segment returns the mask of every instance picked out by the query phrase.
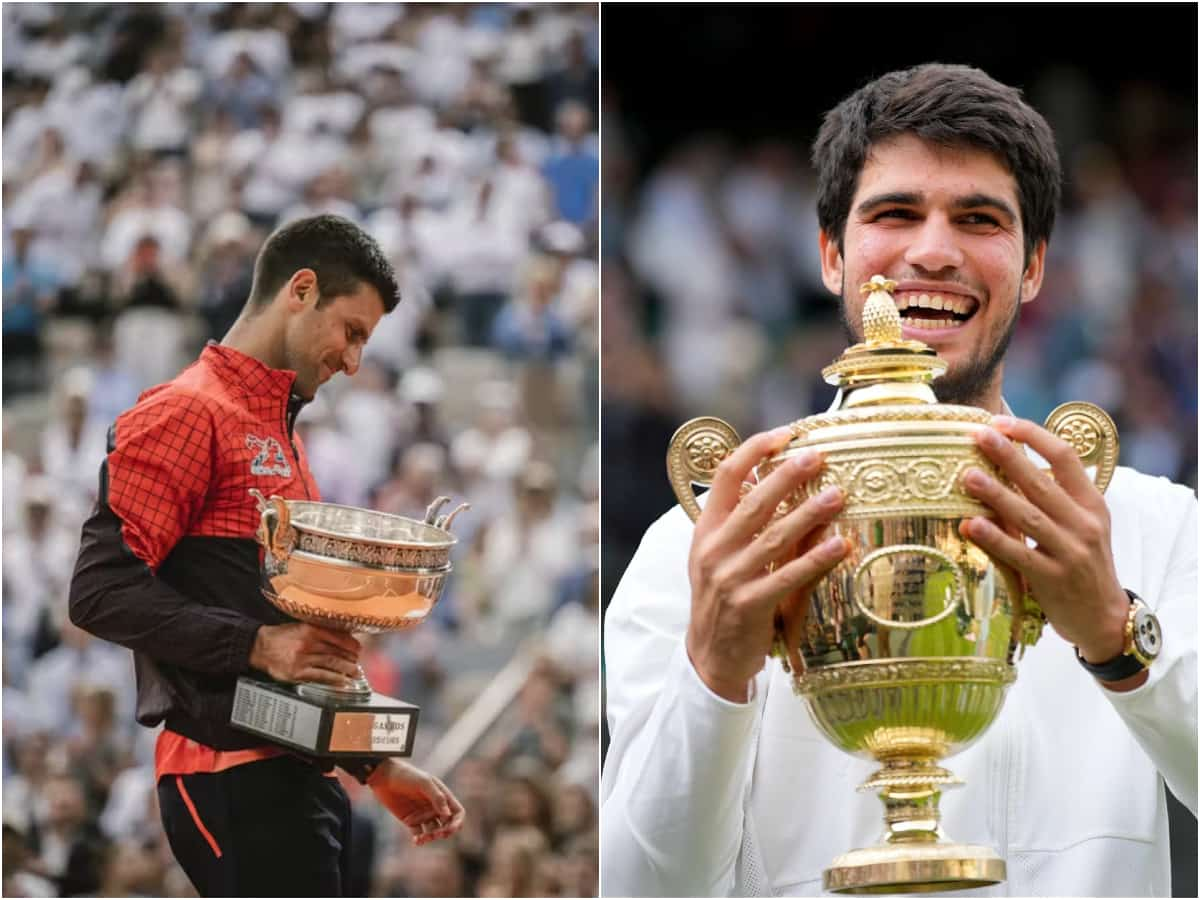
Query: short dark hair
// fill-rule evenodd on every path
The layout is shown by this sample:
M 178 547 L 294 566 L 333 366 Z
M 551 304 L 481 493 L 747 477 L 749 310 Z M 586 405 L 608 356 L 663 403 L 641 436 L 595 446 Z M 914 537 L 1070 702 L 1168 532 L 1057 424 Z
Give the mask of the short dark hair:
M 1050 237 L 1062 191 L 1062 173 L 1053 133 L 1045 119 L 1022 99 L 1021 90 L 999 83 L 977 67 L 934 63 L 887 73 L 854 92 L 826 114 L 812 149 L 812 163 L 817 175 L 817 208 L 820 227 L 842 248 L 850 206 L 871 147 L 890 138 L 908 134 L 945 147 L 966 147 L 990 152 L 1007 167 L 1017 183 L 1026 262 L 1040 242 Z
M 249 305 L 261 306 L 269 302 L 286 282 L 300 269 L 310 268 L 317 274 L 320 307 L 335 297 L 354 293 L 364 281 L 378 292 L 386 312 L 393 310 L 400 298 L 394 270 L 373 238 L 347 218 L 326 214 L 298 220 L 281 227 L 269 236 L 256 258 Z

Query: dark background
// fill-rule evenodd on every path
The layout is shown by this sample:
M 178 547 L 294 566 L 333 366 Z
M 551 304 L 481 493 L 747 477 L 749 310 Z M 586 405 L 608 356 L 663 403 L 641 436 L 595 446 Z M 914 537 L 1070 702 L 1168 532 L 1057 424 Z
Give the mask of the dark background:
M 697 397 L 670 361 L 670 332 L 686 314 L 686 297 L 673 301 L 638 263 L 638 224 L 648 218 L 657 182 L 680 170 L 688 148 L 703 147 L 695 209 L 708 209 L 716 230 L 728 228 L 721 192 L 767 141 L 790 156 L 790 180 L 802 194 L 811 187 L 807 156 L 822 114 L 859 86 L 893 69 L 934 61 L 975 65 L 1018 89 L 1048 118 L 1059 143 L 1066 178 L 1063 207 L 1050 245 L 1044 294 L 1022 318 L 1006 369 L 1006 397 L 1024 373 L 1014 373 L 1017 358 L 1030 364 L 1042 390 L 1016 409 L 1031 418 L 1045 416 L 1047 402 L 1070 399 L 1057 375 L 1074 365 L 1123 357 L 1125 404 L 1115 408 L 1124 454 L 1148 427 L 1136 408 L 1147 395 L 1164 399 L 1159 431 L 1171 434 L 1180 451 L 1158 474 L 1196 485 L 1196 290 L 1195 286 L 1197 15 L 1195 4 L 1036 4 L 606 5 L 602 7 L 603 272 L 602 423 L 602 592 L 606 604 L 646 527 L 675 502 L 665 474 L 665 450 L 674 428 L 693 415 L 722 412 L 718 397 Z M 1087 261 L 1072 242 L 1080 225 L 1099 222 L 1128 230 L 1140 249 L 1139 287 L 1115 321 L 1133 333 L 1149 325 L 1171 332 L 1167 346 L 1115 350 L 1072 296 L 1074 272 Z M 793 365 L 797 417 L 815 412 L 833 395 L 814 376 L 829 359 L 787 357 L 786 336 L 802 331 L 839 340 L 832 299 L 801 272 L 791 271 L 792 311 L 784 321 L 760 322 L 739 297 L 723 327 L 759 329 L 764 350 L 756 390 L 774 367 Z M 1171 797 L 1174 895 L 1196 896 L 1196 820 Z M 1093 182 L 1080 160 L 1097 146 L 1116 183 L 1139 215 L 1137 227 L 1096 201 Z M 787 420 L 769 419 L 750 399 L 736 424 L 743 435 Z M 1183 249 L 1169 280 L 1155 254 L 1174 241 Z

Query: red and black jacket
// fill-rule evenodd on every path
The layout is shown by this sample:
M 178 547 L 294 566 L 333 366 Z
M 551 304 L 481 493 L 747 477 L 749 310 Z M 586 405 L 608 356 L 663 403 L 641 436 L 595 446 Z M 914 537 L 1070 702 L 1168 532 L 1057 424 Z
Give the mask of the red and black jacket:
M 262 745 L 262 739 L 229 726 L 236 677 L 249 671 L 250 652 L 259 626 L 291 621 L 260 594 L 259 547 L 254 537 L 260 518 L 249 488 L 291 499 L 320 499 L 300 441 L 293 436 L 294 420 L 303 402 L 291 394 L 294 372 L 277 370 L 230 348 L 210 342 L 197 361 L 170 382 L 145 391 L 133 408 L 119 416 L 109 435 L 109 452 L 101 469 L 99 501 L 86 523 L 70 590 L 70 620 L 91 633 L 134 650 L 139 724 L 154 726 L 165 720 L 168 729 L 216 750 L 237 750 Z

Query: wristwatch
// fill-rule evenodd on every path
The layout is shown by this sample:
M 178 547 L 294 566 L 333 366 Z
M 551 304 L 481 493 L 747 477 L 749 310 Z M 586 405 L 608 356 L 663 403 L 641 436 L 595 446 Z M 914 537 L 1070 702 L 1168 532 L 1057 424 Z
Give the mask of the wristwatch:
M 1103 663 L 1093 664 L 1083 659 L 1075 647 L 1076 656 L 1082 666 L 1095 677 L 1103 681 L 1119 681 L 1137 674 L 1151 665 L 1161 651 L 1163 640 L 1161 626 L 1158 619 L 1139 596 L 1130 590 L 1124 589 L 1131 602 L 1125 626 L 1125 640 L 1122 654 Z

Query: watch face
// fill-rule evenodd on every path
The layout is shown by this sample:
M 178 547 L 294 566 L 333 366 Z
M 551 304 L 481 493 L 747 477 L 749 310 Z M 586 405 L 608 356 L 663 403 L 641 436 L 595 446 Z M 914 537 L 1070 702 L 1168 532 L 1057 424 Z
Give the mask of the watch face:
M 1134 615 L 1133 628 L 1133 642 L 1138 653 L 1150 660 L 1156 658 L 1162 648 L 1162 634 L 1160 625 L 1156 617 L 1148 608 L 1143 607 Z

